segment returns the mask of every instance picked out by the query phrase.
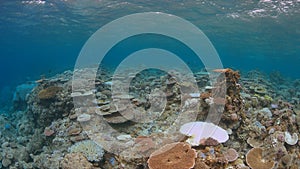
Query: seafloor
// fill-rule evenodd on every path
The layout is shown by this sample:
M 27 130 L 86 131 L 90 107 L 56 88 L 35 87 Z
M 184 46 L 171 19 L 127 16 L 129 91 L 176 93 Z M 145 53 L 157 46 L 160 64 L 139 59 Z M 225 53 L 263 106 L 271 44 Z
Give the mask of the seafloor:
M 29 169 L 33 168 L 44 169 L 90 169 L 94 168 L 113 169 L 141 169 L 145 168 L 156 169 L 199 169 L 212 168 L 243 169 L 250 168 L 257 169 L 286 168 L 295 169 L 300 168 L 300 145 L 298 141 L 300 126 L 300 108 L 299 104 L 300 92 L 300 80 L 292 80 L 284 78 L 277 72 L 269 74 L 264 74 L 258 71 L 252 71 L 241 74 L 230 69 L 219 69 L 213 71 L 225 75 L 224 81 L 216 80 L 216 86 L 212 86 L 208 72 L 198 72 L 194 74 L 200 92 L 183 95 L 189 89 L 194 86 L 187 81 L 183 80 L 185 76 L 175 71 L 169 74 L 152 71 L 145 71 L 134 77 L 130 84 L 129 91 L 130 95 L 124 95 L 120 92 L 111 93 L 112 79 L 109 73 L 98 74 L 94 82 L 94 89 L 90 91 L 74 91 L 73 71 L 67 71 L 52 77 L 44 77 L 36 81 L 23 84 L 17 88 L 13 100 L 14 104 L 10 111 L 0 115 L 0 141 L 1 145 L 0 154 L 0 168 L 9 169 Z M 190 139 L 179 132 L 179 128 L 169 128 L 177 122 L 176 118 L 181 114 L 196 114 L 194 121 L 205 121 L 210 111 L 220 111 L 220 121 L 213 122 L 228 133 L 229 139 L 221 143 L 216 139 L 209 137 L 201 140 L 198 145 L 191 145 L 186 141 Z M 122 103 L 122 99 L 130 101 L 141 114 L 151 110 L 151 117 L 156 117 L 155 120 L 142 121 L 147 117 L 133 117 L 126 104 L 115 106 L 114 98 Z M 151 92 L 158 88 L 165 93 L 165 100 L 152 100 L 147 97 Z M 155 110 L 150 108 L 154 103 L 166 102 L 162 114 L 155 114 Z M 223 98 L 218 98 L 213 92 L 221 86 L 226 86 L 226 93 Z M 185 112 L 187 105 L 190 106 L 194 103 L 200 103 L 193 112 Z M 122 87 L 123 78 L 119 77 L 114 80 L 115 85 Z M 94 104 L 84 104 L 93 95 L 96 99 L 89 100 Z M 105 124 L 109 124 L 113 130 L 105 128 Z M 88 70 L 76 70 L 84 73 L 88 73 Z M 74 101 L 81 103 L 74 106 Z M 98 137 L 92 137 L 95 132 Z

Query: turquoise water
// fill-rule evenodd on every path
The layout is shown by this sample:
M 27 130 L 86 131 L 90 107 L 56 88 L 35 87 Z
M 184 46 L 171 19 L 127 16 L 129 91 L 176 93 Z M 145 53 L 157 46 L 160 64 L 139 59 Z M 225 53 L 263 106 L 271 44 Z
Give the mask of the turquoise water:
M 279 71 L 284 77 L 299 78 L 300 52 L 300 21 L 300 4 L 299 0 L 281 1 L 263 0 L 259 1 L 249 0 L 243 2 L 235 0 L 224 1 L 220 0 L 214 1 L 197 1 L 191 0 L 185 1 L 181 0 L 167 1 L 163 0 L 152 1 L 148 0 L 144 1 L 132 0 L 128 1 L 114 0 L 103 0 L 99 1 L 93 0 L 82 1 L 78 0 L 50 0 L 46 1 L 36 0 L 29 1 L 3 0 L 0 3 L 0 49 L 1 53 L 0 70 L 1 82 L 0 80 L 1 101 L 4 102 L 11 99 L 16 85 L 38 79 L 42 76 L 48 77 L 74 67 L 78 55 L 83 45 L 94 32 L 102 26 L 113 20 L 126 15 L 141 12 L 157 11 L 176 15 L 185 19 L 199 27 L 209 38 L 218 52 L 224 67 L 230 67 L 242 71 L 247 71 L 255 69 L 265 72 Z M 126 53 L 126 50 L 119 53 Z
M 300 146 L 299 136 L 300 126 L 300 21 L 300 0 L 104 0 L 0 0 L 0 169 L 16 168 L 20 169 L 39 168 L 59 169 L 79 168 L 141 169 L 152 168 L 156 169 L 169 168 L 241 168 L 253 168 L 257 165 L 261 168 L 299 168 Z M 91 67 L 80 69 L 88 63 L 100 68 Z M 199 32 L 198 27 L 206 35 L 210 42 Z M 101 64 L 97 62 L 104 55 Z M 156 154 L 157 150 L 165 154 Z

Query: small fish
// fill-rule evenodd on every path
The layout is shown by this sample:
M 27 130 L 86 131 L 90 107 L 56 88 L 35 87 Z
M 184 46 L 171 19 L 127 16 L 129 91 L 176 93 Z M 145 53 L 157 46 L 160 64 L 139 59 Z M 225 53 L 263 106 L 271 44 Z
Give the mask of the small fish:
M 277 109 L 278 107 L 278 105 L 276 104 L 271 104 L 271 108 L 273 109 Z
M 4 126 L 5 130 L 9 130 L 11 127 L 12 126 L 8 123 L 7 122 Z
M 116 163 L 116 161 L 114 157 L 111 157 L 109 160 L 109 162 L 113 167 Z

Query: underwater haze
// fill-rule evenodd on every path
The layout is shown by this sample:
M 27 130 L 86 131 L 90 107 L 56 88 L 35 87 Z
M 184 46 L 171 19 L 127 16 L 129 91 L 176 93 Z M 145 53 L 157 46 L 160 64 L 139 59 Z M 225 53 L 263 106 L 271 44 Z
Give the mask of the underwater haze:
M 213 44 L 218 52 L 224 67 L 232 67 L 242 71 L 256 69 L 267 72 L 274 71 L 279 71 L 287 77 L 299 78 L 299 68 L 300 58 L 299 54 L 300 34 L 300 2 L 296 0 L 249 0 L 243 1 L 231 0 L 227 1 L 217 0 L 211 1 L 199 0 L 176 0 L 172 1 L 162 0 L 152 1 L 148 0 L 144 1 L 132 0 L 128 1 L 116 0 L 49 0 L 45 1 L 39 0 L 1 0 L 0 5 L 0 21 L 1 75 L 0 87 L 18 84 L 30 80 L 35 80 L 42 75 L 49 76 L 67 69 L 72 69 L 83 45 L 94 32 L 102 26 L 113 20 L 126 15 L 141 12 L 163 12 L 179 16 L 193 23 L 206 34 Z
M 159 11 L 179 16 L 190 21 L 202 30 L 212 42 L 218 52 L 225 67 L 234 67 L 241 70 L 258 69 L 265 71 L 277 70 L 290 77 L 298 77 L 298 66 L 300 62 L 299 50 L 300 2 L 296 0 L 292 1 L 273 1 L 269 0 L 255 1 L 237 1 L 233 0 L 227 1 L 129 1 L 90 0 L 84 1 L 75 0 L 23 1 L 4 0 L 0 2 L 1 64 L 1 86 L 19 83 L 25 80 L 34 79 L 43 74 L 47 75 L 67 69 L 72 68 L 81 49 L 86 40 L 98 29 L 105 24 L 122 16 L 139 12 Z
M 195 169 L 200 168 L 223 169 L 269 169 L 282 168 L 299 169 L 300 165 L 300 29 L 300 0 L 92 0 L 0 0 L 0 169 L 149 169 Z

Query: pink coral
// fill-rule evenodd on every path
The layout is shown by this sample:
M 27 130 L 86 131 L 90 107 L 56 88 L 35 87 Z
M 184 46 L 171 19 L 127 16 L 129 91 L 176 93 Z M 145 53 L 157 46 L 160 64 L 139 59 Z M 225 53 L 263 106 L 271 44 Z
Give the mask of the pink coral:
M 48 137 L 53 135 L 55 132 L 55 131 L 49 128 L 45 128 L 44 133 L 44 135 Z
M 225 157 L 228 161 L 228 162 L 232 162 L 236 160 L 239 156 L 239 155 L 235 149 L 231 148 L 229 149 L 224 153 L 223 153 Z

